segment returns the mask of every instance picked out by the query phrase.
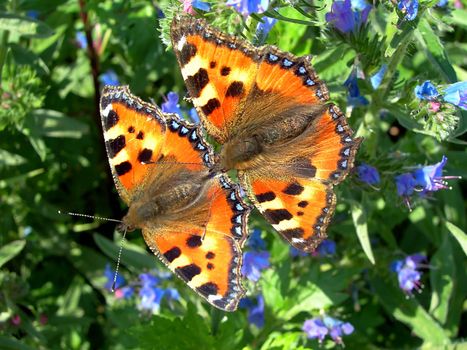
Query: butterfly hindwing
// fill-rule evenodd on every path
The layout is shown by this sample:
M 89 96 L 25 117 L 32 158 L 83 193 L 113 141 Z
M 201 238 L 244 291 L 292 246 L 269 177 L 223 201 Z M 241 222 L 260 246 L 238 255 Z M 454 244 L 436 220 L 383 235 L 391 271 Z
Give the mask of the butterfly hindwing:
M 241 200 L 237 186 L 231 183 L 223 174 L 211 179 L 211 186 L 208 191 L 208 198 L 213 201 L 209 204 L 208 222 L 206 228 L 200 227 L 182 232 L 166 227 L 160 235 L 148 230 L 143 230 L 143 235 L 148 245 L 163 262 L 194 290 L 214 306 L 226 311 L 231 311 L 235 310 L 240 299 L 245 292 L 241 283 L 240 273 L 242 261 L 242 247 L 247 235 L 247 221 L 250 208 Z

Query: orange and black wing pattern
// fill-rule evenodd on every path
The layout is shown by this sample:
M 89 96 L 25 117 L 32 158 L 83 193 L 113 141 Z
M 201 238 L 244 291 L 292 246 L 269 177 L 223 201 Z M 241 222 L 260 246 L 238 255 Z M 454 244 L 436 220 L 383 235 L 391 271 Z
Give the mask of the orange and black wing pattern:
M 336 106 L 330 105 L 328 109 L 318 117 L 308 131 L 297 141 L 285 147 L 292 147 L 298 151 L 285 155 L 273 149 L 265 152 L 264 157 L 266 165 L 261 170 L 240 172 L 240 178 L 243 186 L 254 204 L 279 233 L 295 248 L 309 252 L 314 250 L 326 236 L 326 231 L 334 211 L 336 201 L 333 186 L 343 181 L 352 167 L 356 153 L 361 141 L 352 137 L 352 131 L 346 122 L 345 118 Z M 274 164 L 273 168 L 266 164 Z
M 237 168 L 243 185 L 252 200 L 268 221 L 295 247 L 308 251 L 312 250 L 325 238 L 325 231 L 335 207 L 335 197 L 332 187 L 344 179 L 352 167 L 355 155 L 361 140 L 354 138 L 345 118 L 336 106 L 327 102 L 329 98 L 327 87 L 317 76 L 308 57 L 297 57 L 272 46 L 255 47 L 246 41 L 224 33 L 212 27 L 203 20 L 185 16 L 173 18 L 171 31 L 173 45 L 187 88 L 207 130 L 220 144 L 227 144 L 237 138 L 255 137 L 262 130 L 268 130 L 268 136 L 279 126 L 286 127 L 284 121 L 295 123 L 293 116 L 301 117 L 308 116 L 309 122 L 303 131 L 279 142 L 263 145 L 260 156 Z
M 234 36 L 228 35 L 207 24 L 203 19 L 197 19 L 187 15 L 173 18 L 171 30 L 172 44 L 179 63 L 184 80 L 194 105 L 197 109 L 208 132 L 222 144 L 232 136 L 246 129 L 246 125 L 257 122 L 264 106 L 260 96 L 265 93 L 274 94 L 274 100 L 277 107 L 282 110 L 300 105 L 309 105 L 322 103 L 328 99 L 327 87 L 319 80 L 306 57 L 298 58 L 289 53 L 285 53 L 272 46 L 255 47 L 249 43 Z
M 207 198 L 212 201 L 209 205 L 209 219 L 205 228 L 192 228 L 181 232 L 167 225 L 160 233 L 143 230 L 143 235 L 147 244 L 160 259 L 178 276 L 189 286 L 214 306 L 225 311 L 235 311 L 239 301 L 245 292 L 241 282 L 242 247 L 247 236 L 247 223 L 250 207 L 243 202 L 239 194 L 238 186 L 233 184 L 223 175 L 217 175 L 210 183 Z
M 107 85 L 103 90 L 100 102 L 100 111 L 106 149 L 112 173 L 118 192 L 128 206 L 134 192 L 143 187 L 151 168 L 147 163 L 158 161 L 165 143 L 166 124 L 161 111 L 155 106 L 149 104 L 132 95 L 126 86 L 115 87 Z

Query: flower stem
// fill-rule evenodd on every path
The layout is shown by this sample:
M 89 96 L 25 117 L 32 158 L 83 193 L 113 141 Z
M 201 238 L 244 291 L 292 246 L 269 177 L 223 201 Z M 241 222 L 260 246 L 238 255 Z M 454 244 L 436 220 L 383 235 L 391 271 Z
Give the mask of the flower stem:
M 7 45 L 8 41 L 9 33 L 8 31 L 3 31 L 0 44 L 0 87 L 1 89 L 2 77 L 3 67 L 5 63 L 8 49 Z
M 88 54 L 90 62 L 92 77 L 94 88 L 95 111 L 94 115 L 96 119 L 97 125 L 100 125 L 100 115 L 99 108 L 100 92 L 99 79 L 98 81 L 99 73 L 99 61 L 97 53 L 93 42 L 92 35 L 92 29 L 88 19 L 88 13 L 86 7 L 85 0 L 78 0 L 80 11 L 80 16 L 83 23 L 86 40 L 87 42 Z

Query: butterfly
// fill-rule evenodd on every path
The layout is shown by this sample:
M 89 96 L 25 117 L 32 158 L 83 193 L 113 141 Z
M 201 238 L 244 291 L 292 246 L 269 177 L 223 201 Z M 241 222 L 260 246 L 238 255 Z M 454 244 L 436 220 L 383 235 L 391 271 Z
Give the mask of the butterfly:
M 214 306 L 226 311 L 234 311 L 240 299 L 245 292 L 240 282 L 240 273 L 242 262 L 242 247 L 247 235 L 247 223 L 250 207 L 241 200 L 238 185 L 234 184 L 222 173 L 212 171 L 213 150 L 203 139 L 199 127 L 181 119 L 176 114 L 165 114 L 156 106 L 147 103 L 132 95 L 127 87 L 107 87 L 103 90 L 100 102 L 100 111 L 106 148 L 111 170 L 118 193 L 129 208 L 122 221 L 123 230 L 141 229 L 145 241 L 154 254 L 190 287 Z
M 171 26 L 171 40 L 188 92 L 206 130 L 222 147 L 216 167 L 224 171 L 237 170 L 239 181 L 253 203 L 279 233 L 296 248 L 305 251 L 313 251 L 326 236 L 326 229 L 334 212 L 336 199 L 332 186 L 342 182 L 353 166 L 353 161 L 361 139 L 352 137 L 353 133 L 337 106 L 327 102 L 329 98 L 327 87 L 317 76 L 308 57 L 297 57 L 272 46 L 256 47 L 244 40 L 221 32 L 202 19 L 178 15 L 173 18 Z

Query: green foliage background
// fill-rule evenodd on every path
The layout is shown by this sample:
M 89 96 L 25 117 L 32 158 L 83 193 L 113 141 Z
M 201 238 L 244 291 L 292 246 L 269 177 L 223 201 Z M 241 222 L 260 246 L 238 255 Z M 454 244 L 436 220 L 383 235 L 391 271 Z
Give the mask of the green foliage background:
M 116 300 L 104 287 L 104 265 L 116 259 L 119 241 L 114 224 L 59 215 L 58 210 L 93 214 L 119 219 L 126 213 L 113 186 L 106 159 L 96 102 L 101 88 L 98 76 L 109 69 L 115 70 L 122 84 L 129 84 L 134 94 L 161 103 L 164 95 L 173 90 L 185 96 L 185 88 L 173 54 L 162 42 L 158 19 L 160 7 L 167 9 L 166 1 L 9 0 L 0 5 L 0 70 L 1 74 L 0 145 L 0 286 L 0 349 L 59 348 L 70 349 L 123 348 L 188 349 L 294 349 L 317 348 L 319 343 L 307 339 L 301 329 L 304 320 L 324 312 L 354 324 L 355 332 L 344 339 L 347 348 L 464 348 L 466 280 L 465 185 L 464 180 L 452 182 L 453 190 L 437 192 L 432 200 L 418 200 L 410 213 L 397 195 L 393 177 L 411 166 L 438 162 L 444 153 L 448 158 L 447 173 L 467 177 L 467 161 L 465 145 L 466 115 L 453 109 L 448 116 L 459 119 L 445 123 L 428 118 L 413 94 L 414 86 L 427 79 L 442 85 L 467 79 L 466 9 L 435 9 L 436 1 L 422 1 L 418 19 L 404 24 L 391 2 L 376 1 L 367 26 L 351 38 L 340 35 L 325 25 L 324 17 L 332 1 L 295 2 L 296 8 L 276 0 L 269 14 L 281 19 L 269 35 L 268 42 L 297 55 L 312 54 L 314 67 L 330 89 L 332 98 L 345 110 L 347 96 L 343 84 L 357 58 L 367 78 L 385 62 L 389 69 L 380 87 L 374 91 L 366 78 L 359 81 L 361 91 L 370 101 L 369 106 L 354 109 L 349 120 L 357 134 L 366 138 L 356 159 L 378 167 L 383 178 L 379 190 L 363 185 L 353 175 L 338 188 L 338 208 L 328 234 L 337 244 L 337 255 L 326 258 L 290 258 L 289 249 L 257 213 L 253 215 L 250 226 L 261 229 L 271 252 L 271 265 L 257 285 L 248 284 L 249 294 L 261 291 L 266 301 L 265 328 L 258 329 L 248 324 L 245 310 L 227 314 L 212 309 L 178 280 L 167 282 L 178 288 L 183 299 L 175 305 L 162 304 L 159 315 L 141 315 L 136 306 L 136 300 Z M 396 275 L 388 270 L 391 261 L 420 251 L 429 257 L 429 268 L 424 272 L 422 293 L 408 299 L 398 287 Z M 122 274 L 130 281 L 143 271 L 164 267 L 149 253 L 139 233 L 131 233 L 123 253 Z M 223 29 L 255 41 L 254 32 L 259 17 L 251 18 L 244 25 L 241 16 L 219 2 L 211 2 L 214 10 L 206 15 L 207 19 Z M 76 32 L 88 30 L 100 44 L 93 63 L 89 51 L 76 46 Z M 395 125 L 401 133 L 394 139 L 387 131 Z M 30 10 L 38 11 L 38 20 L 25 16 Z M 19 327 L 10 321 L 16 314 L 22 318 Z M 335 346 L 331 341 L 323 343 L 324 349 Z

